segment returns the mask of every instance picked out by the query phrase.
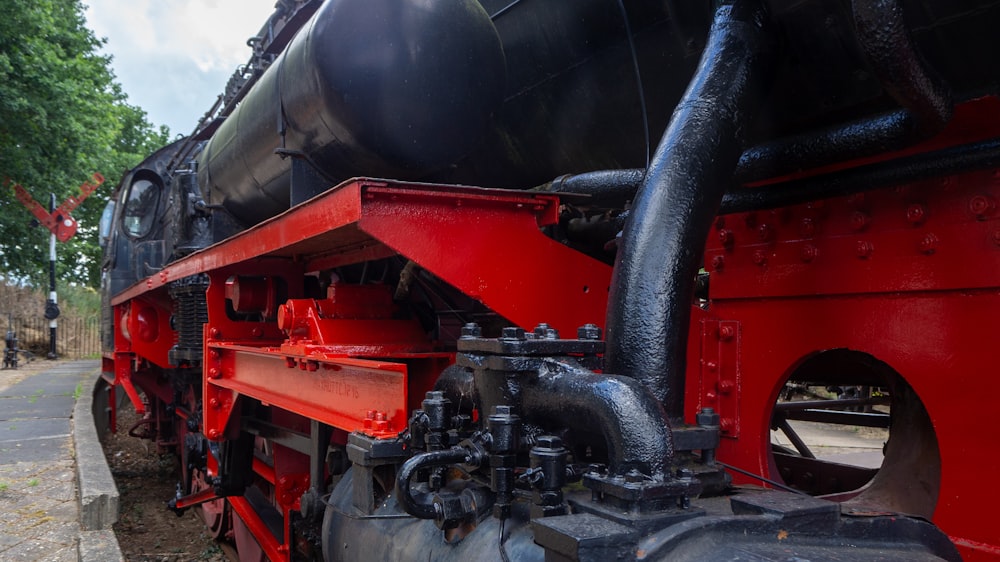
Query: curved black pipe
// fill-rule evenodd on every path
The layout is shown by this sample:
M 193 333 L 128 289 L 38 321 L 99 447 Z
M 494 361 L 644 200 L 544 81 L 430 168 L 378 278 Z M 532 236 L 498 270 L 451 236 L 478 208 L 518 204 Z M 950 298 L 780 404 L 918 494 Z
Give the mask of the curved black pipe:
M 853 0 L 852 9 L 858 40 L 871 67 L 886 92 L 905 109 L 851 122 L 816 132 L 810 132 L 767 143 L 748 150 L 741 157 L 735 176 L 743 184 L 835 162 L 849 160 L 906 147 L 939 132 L 951 118 L 953 106 L 950 90 L 923 62 L 907 30 L 899 0 Z
M 629 185 L 634 187 L 631 191 L 632 195 L 645 178 L 645 169 L 637 168 L 635 169 L 601 170 L 578 174 L 569 174 L 561 176 L 535 189 L 541 191 L 581 194 L 590 196 L 588 203 L 598 205 L 605 203 L 617 205 L 624 202 L 623 195 L 623 189 L 627 190 Z
M 406 513 L 421 519 L 437 519 L 437 513 L 434 504 L 419 503 L 412 495 L 410 481 L 413 475 L 420 470 L 464 462 L 468 454 L 466 450 L 459 447 L 454 447 L 450 449 L 421 453 L 407 460 L 401 467 L 397 475 L 396 484 L 397 501 Z
M 607 372 L 630 376 L 641 380 L 663 404 L 671 421 L 683 418 L 684 360 L 694 283 L 709 230 L 742 150 L 739 135 L 747 114 L 755 72 L 761 69 L 758 60 L 764 46 L 765 11 L 758 1 L 738 0 L 718 7 L 701 62 L 662 139 L 627 222 L 612 277 L 607 324 Z
M 662 480 L 667 474 L 673 454 L 673 440 L 665 412 L 647 387 L 635 379 L 622 376 L 597 374 L 579 366 L 552 359 L 545 359 L 535 380 L 523 384 L 521 388 L 521 413 L 526 420 L 533 421 L 546 420 L 579 430 L 595 432 L 603 436 L 608 447 L 609 475 L 622 477 L 634 468 L 656 480 Z
M 741 189 L 729 192 L 724 196 L 720 210 L 721 214 L 776 208 L 816 200 L 843 196 L 879 188 L 889 187 L 961 173 L 1000 167 L 1000 137 L 980 142 L 868 165 L 820 176 L 752 189 Z
M 457 413 L 470 416 L 479 403 L 479 397 L 471 371 L 464 367 L 457 365 L 451 365 L 442 371 L 435 383 L 433 390 L 444 392 L 446 398 L 450 400 Z
M 734 187 L 725 193 L 718 214 L 726 214 L 771 209 L 808 202 L 937 178 L 958 173 L 983 170 L 1000 166 L 1000 137 L 987 140 L 870 164 L 819 176 L 783 182 L 755 188 Z M 626 173 L 619 175 L 608 174 L 603 177 L 620 179 L 619 183 L 609 183 L 601 187 L 607 198 L 621 204 L 635 197 L 641 182 L 634 181 L 635 175 Z M 642 170 L 622 170 L 622 172 L 642 172 Z M 602 177 L 600 173 L 594 172 L 594 177 Z M 578 193 L 569 189 L 561 191 Z

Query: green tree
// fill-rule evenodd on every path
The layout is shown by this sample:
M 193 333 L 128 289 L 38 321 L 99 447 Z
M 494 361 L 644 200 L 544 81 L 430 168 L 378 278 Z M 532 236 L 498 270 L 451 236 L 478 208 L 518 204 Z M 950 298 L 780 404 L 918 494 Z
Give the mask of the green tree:
M 98 286 L 100 254 L 97 225 L 106 200 L 124 172 L 167 141 L 167 128 L 154 129 L 140 108 L 129 105 L 109 66 L 110 58 L 97 53 L 102 43 L 86 26 L 80 0 L 3 0 L 0 4 L 0 174 L 22 184 L 46 208 L 52 191 L 59 202 L 76 193 L 80 184 L 95 172 L 105 175 L 106 183 L 73 213 L 81 226 L 75 238 L 59 247 L 59 279 L 93 287 Z M 30 216 L 15 198 L 12 188 L 0 189 L 0 272 L 10 279 L 22 279 L 44 288 L 47 278 L 48 230 L 30 226 Z

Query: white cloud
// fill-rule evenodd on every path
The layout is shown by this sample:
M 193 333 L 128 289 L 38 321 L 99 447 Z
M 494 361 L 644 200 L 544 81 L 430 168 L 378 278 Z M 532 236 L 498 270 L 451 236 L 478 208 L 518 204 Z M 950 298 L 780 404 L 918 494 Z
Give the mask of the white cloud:
M 85 0 L 87 22 L 97 36 L 108 39 L 104 51 L 113 56 L 112 66 L 131 103 L 142 107 L 155 125 L 167 124 L 173 134 L 189 132 L 213 103 L 235 68 L 249 59 L 251 52 L 245 41 L 258 31 L 272 12 L 275 0 Z

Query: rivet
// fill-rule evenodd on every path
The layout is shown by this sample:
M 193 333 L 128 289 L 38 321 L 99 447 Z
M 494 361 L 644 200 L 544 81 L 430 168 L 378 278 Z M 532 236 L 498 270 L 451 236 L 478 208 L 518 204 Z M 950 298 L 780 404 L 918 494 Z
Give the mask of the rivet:
M 722 246 L 727 249 L 732 247 L 734 243 L 734 236 L 732 231 L 727 229 L 721 229 L 718 233 L 719 241 Z
M 218 409 L 220 407 L 220 403 L 218 399 L 216 398 L 210 398 L 209 403 L 210 407 L 214 409 Z
M 816 226 L 815 221 L 811 218 L 806 217 L 802 219 L 800 223 L 800 234 L 804 237 L 811 237 L 815 235 L 816 231 Z
M 769 224 L 765 223 L 759 226 L 757 230 L 758 235 L 758 239 L 763 242 L 767 242 L 772 240 L 774 236 L 774 230 Z
M 855 211 L 850 218 L 850 224 L 853 231 L 862 231 L 869 225 L 871 218 L 868 214 L 862 211 Z
M 211 338 L 215 339 L 219 339 L 221 336 L 221 331 L 217 328 L 211 328 L 209 333 L 210 333 Z
M 255 327 L 251 329 L 251 335 L 254 337 L 261 337 L 263 333 L 262 329 L 259 327 Z
M 718 255 L 713 257 L 712 262 L 712 266 L 715 271 L 721 271 L 724 267 L 725 263 L 725 259 L 723 255 Z
M 756 250 L 753 255 L 752 260 L 754 264 L 760 266 L 764 266 L 767 262 L 767 256 L 765 252 L 761 250 Z
M 724 380 L 719 382 L 719 392 L 723 394 L 729 394 L 735 387 L 735 383 L 730 380 Z
M 729 325 L 724 325 L 719 327 L 719 339 L 723 341 L 729 341 L 735 336 L 735 331 L 733 327 Z
M 209 369 L 209 377 L 213 379 L 217 379 L 221 377 L 221 372 L 219 369 L 213 367 L 213 368 Z
M 918 248 L 921 253 L 929 255 L 935 252 L 938 246 L 939 240 L 937 236 L 931 233 L 929 233 L 921 239 Z
M 926 208 L 920 204 L 912 204 L 907 207 L 906 214 L 907 221 L 916 226 L 922 224 L 926 218 Z
M 217 439 L 219 437 L 220 433 L 218 429 L 212 429 L 208 430 L 208 434 L 209 438 L 213 439 Z
M 980 195 L 972 197 L 969 203 L 969 210 L 980 220 L 987 218 L 994 210 L 996 206 L 995 201 L 991 197 Z
M 706 362 L 705 366 L 708 371 L 712 372 L 717 371 L 718 367 L 717 363 L 710 361 Z
M 856 254 L 858 258 L 863 259 L 867 259 L 873 254 L 874 248 L 872 243 L 867 241 L 858 241 L 856 245 Z
M 800 254 L 801 261 L 808 263 L 812 262 L 818 255 L 818 248 L 811 244 L 805 244 L 802 248 Z
M 998 246 L 1000 246 L 1000 230 L 994 230 L 991 235 L 993 243 Z

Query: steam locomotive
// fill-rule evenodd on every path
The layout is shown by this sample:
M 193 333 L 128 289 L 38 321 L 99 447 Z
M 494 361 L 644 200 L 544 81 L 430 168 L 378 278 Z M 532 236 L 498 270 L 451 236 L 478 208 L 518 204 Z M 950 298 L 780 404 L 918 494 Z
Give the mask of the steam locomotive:
M 242 560 L 581 560 L 1000 559 L 1000 534 L 990 507 L 1000 496 L 989 484 L 1000 471 L 1000 447 L 991 446 L 1000 290 L 1000 3 L 994 0 L 684 0 L 282 0 L 250 45 L 254 53 L 191 134 L 153 153 L 123 179 L 103 221 L 105 313 L 103 375 L 112 395 L 122 391 L 143 417 L 141 433 L 180 458 L 180 481 L 171 509 L 197 509 L 216 536 L 234 539 Z M 804 421 L 888 429 L 881 469 L 819 459 L 795 430 Z M 785 433 L 791 445 L 772 442 L 772 432 Z

